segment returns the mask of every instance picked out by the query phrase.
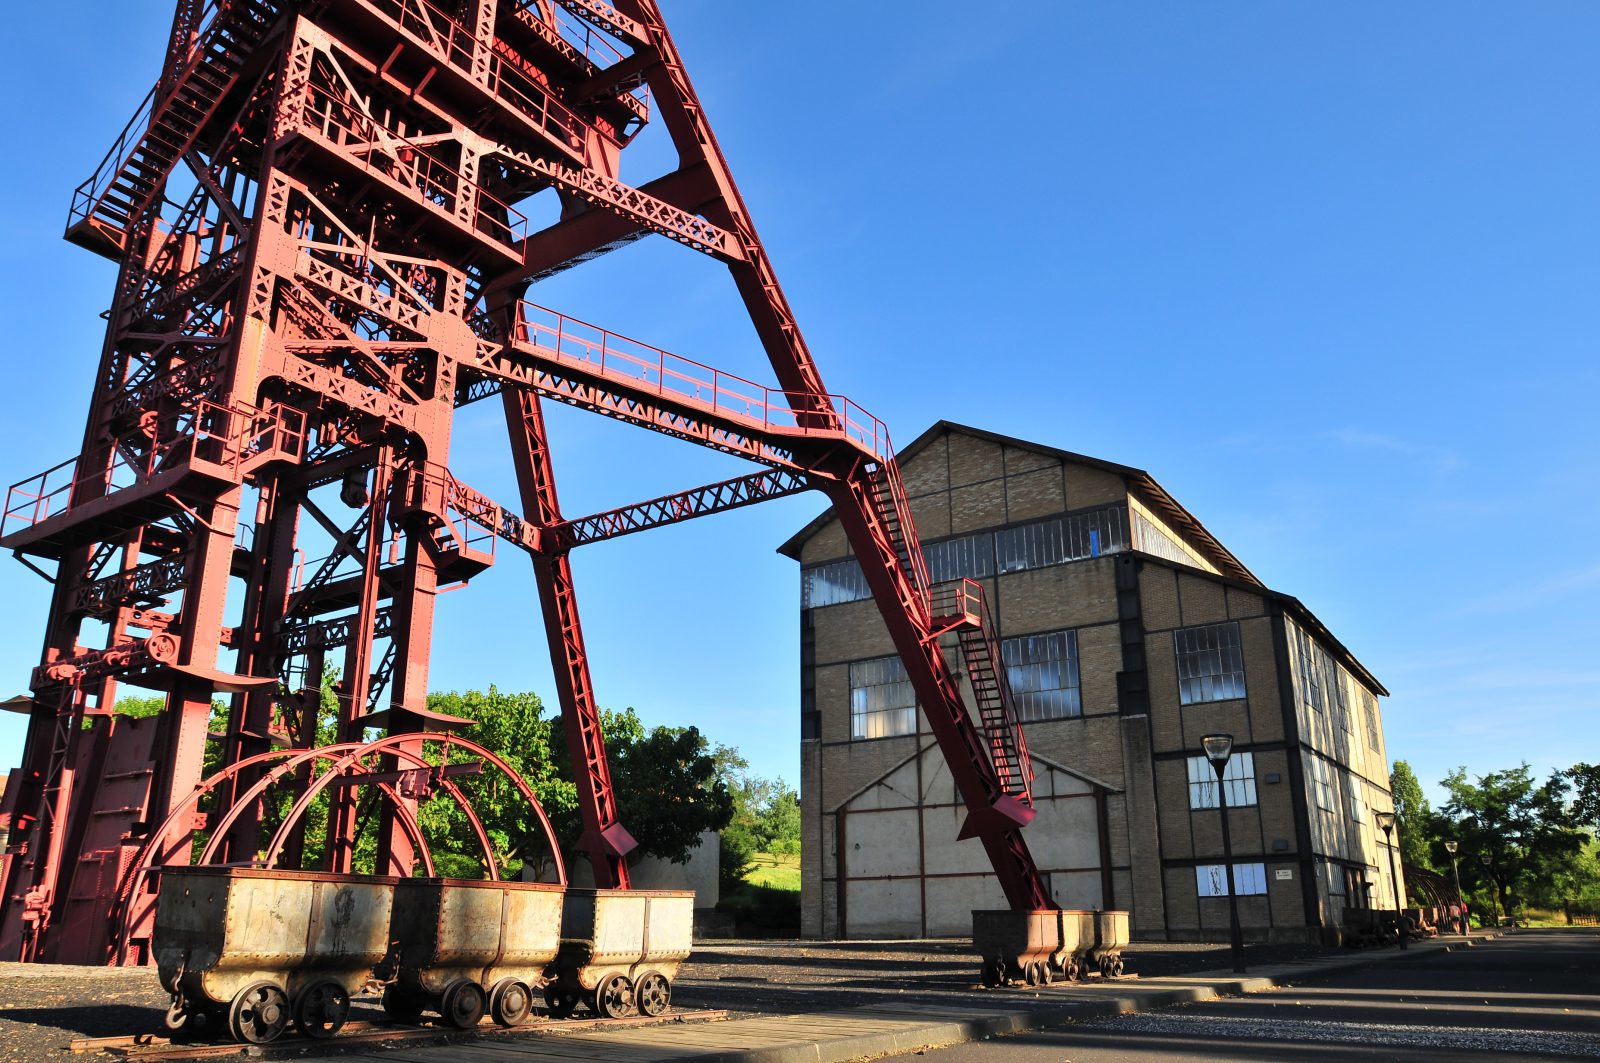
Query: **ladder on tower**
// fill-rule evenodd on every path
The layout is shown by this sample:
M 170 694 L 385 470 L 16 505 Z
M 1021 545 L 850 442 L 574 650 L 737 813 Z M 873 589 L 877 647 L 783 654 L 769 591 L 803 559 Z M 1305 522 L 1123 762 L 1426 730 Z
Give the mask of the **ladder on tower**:
M 179 72 L 170 90 L 158 96 L 159 86 L 153 88 L 94 174 L 75 190 L 65 237 L 70 241 L 115 261 L 122 256 L 130 228 L 147 212 L 182 157 L 193 149 L 224 98 L 236 86 L 250 56 L 256 51 L 281 9 L 277 0 L 212 0 L 209 20 L 202 27 L 189 60 Z

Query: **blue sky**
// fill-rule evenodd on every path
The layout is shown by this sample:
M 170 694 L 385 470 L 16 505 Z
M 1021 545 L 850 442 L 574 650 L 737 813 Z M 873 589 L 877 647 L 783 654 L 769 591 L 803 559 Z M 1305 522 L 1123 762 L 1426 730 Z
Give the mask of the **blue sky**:
M 1148 469 L 1270 585 L 1302 598 L 1393 691 L 1385 706 L 1389 747 L 1431 785 L 1456 764 L 1480 773 L 1526 760 L 1542 771 L 1600 757 L 1596 731 L 1600 390 L 1599 8 L 1581 3 L 1073 3 L 1034 5 L 1025 24 L 958 3 L 741 4 L 669 0 L 665 11 L 827 381 L 884 419 L 903 443 L 941 416 Z M 110 265 L 59 240 L 70 192 L 93 168 L 156 75 L 170 5 L 21 5 L 0 48 L 0 91 L 20 154 L 0 171 L 0 304 L 10 322 L 3 421 L 6 483 L 53 465 L 76 451 L 112 277 Z M 745 752 L 758 772 L 795 779 L 798 764 L 797 571 L 773 549 L 824 504 L 808 495 L 582 550 L 575 563 L 601 702 L 635 706 L 649 722 L 691 723 Z M 536 299 L 702 361 L 770 380 L 723 270 L 666 241 L 647 241 L 539 288 Z M 432 686 L 552 690 L 528 567 L 504 551 L 496 568 L 440 602 Z M 565 509 L 573 516 L 739 473 L 739 462 L 561 408 L 549 413 Z M 47 600 L 44 581 L 8 559 L 0 567 L 6 614 L 0 693 L 21 692 L 37 655 Z M 496 409 L 485 403 L 459 419 L 452 464 L 465 480 L 509 502 L 516 497 Z M 625 178 L 648 179 L 664 157 L 657 133 L 647 133 Z M 0 766 L 20 757 L 20 719 L 0 720 Z

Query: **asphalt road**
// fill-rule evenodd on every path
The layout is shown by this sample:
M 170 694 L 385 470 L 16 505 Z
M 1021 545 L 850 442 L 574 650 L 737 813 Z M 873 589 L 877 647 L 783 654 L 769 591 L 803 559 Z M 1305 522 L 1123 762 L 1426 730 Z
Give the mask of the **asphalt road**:
M 927 1063 L 1199 1063 L 1203 1061 L 1356 1061 L 1403 1060 L 1407 1063 L 1573 1059 L 1600 1059 L 1600 932 L 1592 930 L 1522 930 L 1473 948 L 1403 958 L 1257 994 L 1125 1016 L 927 1052 Z

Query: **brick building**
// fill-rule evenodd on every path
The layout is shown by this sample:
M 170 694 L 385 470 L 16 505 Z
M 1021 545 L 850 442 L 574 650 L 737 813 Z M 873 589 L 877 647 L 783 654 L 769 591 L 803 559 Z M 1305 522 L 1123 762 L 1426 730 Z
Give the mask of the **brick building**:
M 1378 699 L 1387 691 L 1297 598 L 1267 588 L 1146 472 L 953 423 L 940 421 L 900 453 L 901 467 L 934 582 L 966 577 L 982 580 L 1002 639 L 1002 651 L 1034 764 L 1036 817 L 1024 833 L 1057 901 L 1066 907 L 1127 908 L 1139 938 L 1225 939 L 1228 925 L 1215 778 L 1200 755 L 1200 735 L 1225 730 L 1236 737 L 1226 784 L 1242 921 L 1249 939 L 1297 940 L 1332 936 L 1347 907 L 1388 906 L 1388 857 L 1372 813 L 1392 808 Z M 821 937 L 958 936 L 970 933 L 970 909 L 1005 906 L 980 845 L 955 841 L 964 812 L 841 529 L 830 509 L 780 548 L 802 564 L 802 931 Z

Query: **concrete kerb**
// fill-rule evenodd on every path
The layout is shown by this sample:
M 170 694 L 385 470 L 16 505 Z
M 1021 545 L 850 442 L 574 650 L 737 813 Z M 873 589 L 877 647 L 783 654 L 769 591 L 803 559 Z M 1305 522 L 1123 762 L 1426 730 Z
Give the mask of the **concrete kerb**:
M 1445 952 L 1498 937 L 1498 933 L 1485 933 L 1467 939 L 1441 938 L 1415 942 L 1406 951 L 1390 948 L 1313 961 L 1267 965 L 1257 973 L 1240 976 L 1229 972 L 1200 972 L 1193 975 L 1087 984 L 1066 989 L 1032 991 L 1034 999 L 1059 993 L 1074 995 L 1061 1001 L 1009 1009 L 1002 998 L 993 1011 L 951 1008 L 919 1008 L 913 1013 L 888 1004 L 852 1009 L 853 1016 L 877 1015 L 902 1019 L 938 1012 L 964 1013 L 964 1017 L 873 1033 L 754 1048 L 718 1050 L 676 1058 L 688 1063 L 836 1063 L 912 1052 L 1088 1020 L 1258 992 L 1299 982 L 1310 976 Z

